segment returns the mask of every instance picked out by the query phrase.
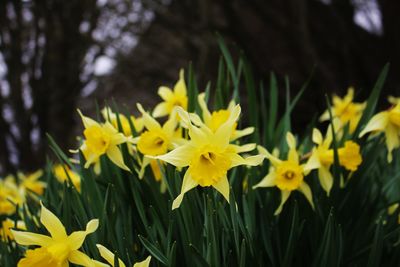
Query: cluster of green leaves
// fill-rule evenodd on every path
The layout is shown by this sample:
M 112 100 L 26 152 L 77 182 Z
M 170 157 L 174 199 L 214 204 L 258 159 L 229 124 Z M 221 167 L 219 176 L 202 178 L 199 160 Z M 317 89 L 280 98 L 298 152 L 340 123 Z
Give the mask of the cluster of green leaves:
M 160 193 L 160 183 L 155 181 L 150 171 L 141 181 L 135 172 L 130 173 L 120 169 L 105 157 L 101 158 L 101 175 L 96 175 L 92 169 L 84 169 L 84 157 L 80 155 L 81 166 L 74 166 L 53 141 L 51 145 L 60 161 L 69 165 L 80 174 L 82 181 L 81 194 L 69 183 L 59 184 L 52 173 L 52 163 L 47 165 L 44 179 L 49 183 L 42 202 L 59 217 L 69 232 L 82 229 L 91 218 L 99 218 L 101 227 L 87 238 L 82 249 L 93 258 L 100 259 L 95 243 L 100 243 L 113 251 L 129 266 L 151 254 L 153 258 L 151 266 L 366 266 L 396 266 L 400 261 L 400 228 L 397 221 L 397 214 L 389 216 L 386 209 L 391 205 L 400 201 L 400 157 L 396 156 L 390 165 L 386 160 L 386 149 L 381 138 L 365 139 L 361 141 L 363 163 L 344 186 L 340 187 L 340 178 L 349 174 L 343 173 L 337 162 L 333 165 L 335 178 L 333 189 L 329 198 L 320 186 L 316 171 L 306 178 L 312 189 L 315 206 L 314 211 L 302 195 L 294 193 L 285 205 L 282 213 L 278 216 L 273 215 L 280 201 L 279 189 L 274 188 L 253 190 L 252 186 L 260 181 L 268 172 L 269 164 L 267 160 L 259 168 L 238 167 L 229 172 L 231 191 L 229 204 L 215 190 L 199 187 L 187 193 L 179 209 L 171 211 L 172 200 L 180 193 L 182 174 L 174 167 L 167 164 L 162 175 L 168 190 L 164 193 Z M 307 86 L 307 83 L 292 100 L 289 95 L 289 83 L 286 79 L 286 89 L 279 88 L 276 77 L 271 73 L 269 85 L 257 84 L 250 68 L 243 56 L 236 65 L 226 46 L 220 41 L 222 53 L 216 85 L 209 83 L 206 88 L 208 97 L 214 92 L 214 109 L 224 108 L 232 97 L 248 108 L 244 115 L 257 131 L 246 140 L 263 145 L 269 150 L 278 147 L 283 155 L 287 152 L 285 133 L 291 130 L 291 112 Z M 373 115 L 388 69 L 386 66 L 380 75 L 368 101 L 366 110 L 354 137 Z M 24 253 L 23 249 L 10 242 L 0 244 L 0 266 L 16 266 L 16 262 Z M 45 234 L 45 229 L 37 226 L 39 203 L 31 202 L 23 207 L 28 230 Z M 198 111 L 197 100 L 198 88 L 194 73 L 190 67 L 187 77 L 190 111 Z M 311 147 L 311 131 L 315 123 L 311 123 L 301 135 L 296 135 L 301 146 L 308 152 Z M 138 163 L 129 153 L 125 143 L 122 147 L 125 162 L 132 169 L 139 169 Z M 278 114 L 278 95 L 286 91 L 286 103 L 284 115 Z M 246 87 L 247 103 L 240 98 L 239 87 Z M 340 146 L 341 140 L 334 139 L 334 147 Z

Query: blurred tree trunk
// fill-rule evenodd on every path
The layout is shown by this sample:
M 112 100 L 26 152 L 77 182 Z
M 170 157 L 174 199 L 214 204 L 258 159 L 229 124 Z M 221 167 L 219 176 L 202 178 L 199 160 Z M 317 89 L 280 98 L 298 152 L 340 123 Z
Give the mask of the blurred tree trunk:
M 9 87 L 9 94 L 2 94 L 0 101 L 0 107 L 3 113 L 8 113 L 11 117 L 7 122 L 2 115 L 0 119 L 0 148 L 2 152 L 0 165 L 3 173 L 15 171 L 16 168 L 30 171 L 44 164 L 45 156 L 47 151 L 47 133 L 53 137 L 62 149 L 66 150 L 73 145 L 72 129 L 76 126 L 74 120 L 77 101 L 85 82 L 80 78 L 84 64 L 84 58 L 89 48 L 93 43 L 91 34 L 96 24 L 99 11 L 96 5 L 96 0 L 82 0 L 63 1 L 59 0 L 41 1 L 3 0 L 0 4 L 0 50 L 7 69 L 3 78 L 2 91 L 7 91 L 5 87 Z M 82 23 L 87 23 L 88 27 L 86 32 L 79 31 Z M 14 162 L 10 161 L 14 156 Z
M 398 65 L 400 61 L 398 5 L 396 1 L 381 1 L 384 28 L 382 36 L 367 31 L 354 23 L 355 6 L 351 0 L 334 0 L 329 4 L 314 0 L 291 0 L 287 1 L 273 0 L 234 0 L 230 1 L 216 0 L 184 0 L 174 1 L 167 7 L 155 8 L 155 20 L 141 37 L 137 46 L 130 55 L 119 58 L 114 74 L 107 78 L 103 85 L 114 98 L 133 107 L 133 103 L 139 99 L 152 106 L 159 98 L 154 96 L 159 85 L 173 83 L 177 77 L 178 69 L 186 66 L 192 61 L 201 84 L 205 86 L 206 82 L 215 76 L 220 55 L 214 33 L 219 32 L 225 39 L 229 45 L 236 44 L 248 58 L 258 78 L 266 79 L 271 71 L 277 72 L 283 85 L 283 76 L 288 75 L 290 79 L 292 95 L 296 93 L 314 70 L 313 80 L 297 108 L 295 125 L 298 129 L 307 122 L 316 111 L 320 112 L 326 108 L 325 94 L 335 92 L 343 95 L 350 85 L 361 91 L 359 99 L 366 98 L 385 62 L 392 62 L 392 67 L 383 95 L 398 92 L 400 85 L 400 79 Z M 130 103 L 125 96 L 134 91 L 136 96 Z

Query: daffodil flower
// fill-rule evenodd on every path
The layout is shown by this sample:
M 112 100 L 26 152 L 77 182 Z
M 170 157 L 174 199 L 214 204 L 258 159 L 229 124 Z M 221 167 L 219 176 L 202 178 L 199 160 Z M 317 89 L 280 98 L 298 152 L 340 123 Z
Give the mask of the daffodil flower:
M 123 133 L 126 137 L 130 137 L 132 136 L 132 132 L 131 125 L 129 121 L 130 120 L 137 133 L 141 132 L 143 128 L 143 119 L 141 118 L 135 118 L 134 116 L 130 116 L 129 120 L 125 115 L 124 115 L 120 113 L 118 115 L 112 111 L 110 107 L 105 107 L 101 112 L 105 120 L 110 122 L 115 129 L 117 130 L 119 129 L 118 124 L 118 116 L 122 127 L 122 131 Z
M 59 182 L 63 183 L 64 181 L 68 181 L 68 179 L 70 179 L 72 183 L 79 193 L 81 189 L 81 180 L 79 175 L 75 172 L 70 169 L 68 165 L 62 164 L 58 164 L 53 167 L 53 171 L 55 176 L 58 180 Z
M 187 94 L 187 90 L 184 78 L 184 72 L 181 68 L 179 75 L 179 79 L 175 85 L 173 90 L 167 87 L 163 86 L 159 87 L 158 94 L 164 101 L 158 104 L 155 108 L 153 112 L 153 116 L 157 118 L 158 117 L 162 117 L 170 114 L 173 112 L 174 108 L 178 106 L 184 108 L 182 109 L 187 110 L 188 100 Z
M 199 127 L 193 125 L 189 114 L 181 108 L 176 108 L 180 118 L 188 127 L 188 131 L 190 139 L 186 144 L 184 144 L 164 155 L 151 157 L 152 158 L 159 159 L 171 164 L 179 168 L 188 167 L 182 182 L 181 192 L 173 202 L 172 209 L 179 208 L 185 194 L 190 190 L 198 186 L 205 187 L 211 186 L 221 193 L 225 199 L 229 202 L 229 182 L 227 176 L 228 170 L 239 165 L 246 165 L 255 166 L 260 164 L 264 158 L 260 155 L 252 156 L 245 158 L 237 154 L 255 147 L 251 144 L 246 146 L 236 146 L 229 143 L 232 135 L 233 127 L 240 115 L 240 106 L 236 105 L 232 110 L 227 120 L 214 132 L 203 124 Z
M 308 161 L 305 166 L 305 169 L 308 170 L 318 169 L 318 175 L 320 183 L 322 187 L 327 193 L 329 196 L 333 183 L 333 176 L 329 169 L 334 162 L 334 150 L 330 148 L 332 141 L 332 131 L 330 126 L 327 131 L 326 137 L 324 140 L 321 133 L 318 129 L 313 129 L 312 140 L 317 146 L 312 150 L 311 155 Z M 359 145 L 352 141 L 346 141 L 344 147 L 338 149 L 339 164 L 349 171 L 353 172 L 357 170 L 358 166 L 362 163 L 362 158 L 360 153 L 360 149 Z
M 400 203 L 394 203 L 396 204 L 392 204 L 388 209 L 388 213 L 389 215 L 393 215 L 396 212 L 400 205 L 398 204 Z M 400 224 L 400 213 L 398 216 L 398 224 Z
M 384 132 L 386 139 L 386 144 L 388 152 L 387 159 L 389 163 L 393 160 L 392 152 L 393 150 L 400 147 L 400 98 L 389 97 L 389 101 L 394 105 L 390 109 L 381 112 L 372 117 L 366 126 L 362 131 L 359 136 L 360 137 L 364 136 L 367 132 Z
M 112 267 L 114 267 L 115 257 L 115 255 L 109 250 L 105 247 L 99 244 L 96 245 L 100 253 L 101 257 L 105 259 Z M 151 257 L 152 256 L 148 256 L 144 261 L 135 263 L 133 266 L 134 267 L 147 267 L 150 265 Z M 120 267 L 126 267 L 126 265 L 119 259 L 117 259 Z
M 14 240 L 14 237 L 11 231 L 12 228 L 22 230 L 26 230 L 26 227 L 24 222 L 20 220 L 16 221 L 6 218 L 6 219 L 2 221 L 0 231 L 0 238 L 3 242 L 7 242 L 7 240 Z
M 21 195 L 17 185 L 12 177 L 9 177 L 4 180 L 0 178 L 0 215 L 11 215 L 15 213 L 16 209 L 16 205 L 24 202 L 24 198 Z
M 354 88 L 350 87 L 345 97 L 341 98 L 335 94 L 333 97 L 333 105 L 331 111 L 333 118 L 333 122 L 335 129 L 339 132 L 349 123 L 349 132 L 352 133 L 354 132 L 361 118 L 362 113 L 366 106 L 366 102 L 360 103 L 353 102 L 354 96 Z M 327 110 L 320 116 L 320 121 L 325 121 L 330 120 L 329 110 Z
M 156 156 L 161 155 L 166 153 L 170 150 L 175 148 L 184 142 L 184 140 L 177 132 L 177 127 L 178 123 L 175 115 L 170 117 L 162 126 L 148 113 L 147 113 L 139 103 L 137 106 L 143 117 L 143 123 L 145 129 L 140 136 L 134 139 L 134 141 L 137 145 L 137 149 L 144 155 Z M 156 178 L 161 178 L 161 175 L 158 164 L 156 160 L 145 157 L 141 165 L 141 169 L 139 174 L 139 178 L 143 178 L 145 168 L 146 168 L 150 163 Z
M 209 128 L 214 132 L 223 124 L 227 121 L 231 113 L 235 106 L 235 102 L 232 100 L 228 105 L 227 109 L 223 109 L 216 111 L 210 112 L 205 101 L 205 93 L 201 93 L 198 97 L 198 102 L 200 107 L 202 111 L 202 117 L 205 125 Z M 232 136 L 230 138 L 231 141 L 235 140 L 242 137 L 250 134 L 254 132 L 254 127 L 249 127 L 242 130 L 237 130 L 237 122 L 233 126 Z M 191 114 L 193 120 L 196 124 L 196 114 Z
M 42 195 L 46 186 L 45 182 L 39 180 L 39 178 L 43 175 L 43 171 L 41 170 L 37 170 L 39 171 L 25 175 L 21 172 L 17 173 L 20 184 L 20 189 L 22 194 L 25 195 L 28 191 L 32 191 L 38 195 Z
M 288 131 L 286 138 L 289 149 L 287 160 L 282 160 L 269 153 L 266 149 L 261 146 L 258 146 L 259 152 L 266 157 L 270 161 L 272 165 L 268 174 L 257 184 L 253 186 L 253 189 L 261 187 L 278 187 L 281 192 L 281 202 L 274 214 L 277 215 L 281 213 L 283 206 L 288 199 L 293 190 L 299 190 L 306 198 L 314 210 L 311 190 L 308 184 L 304 181 L 304 177 L 309 173 L 304 169 L 304 165 L 300 163 L 300 158 L 296 148 L 296 142 L 294 136 Z
M 119 167 L 125 170 L 130 171 L 130 169 L 124 164 L 122 153 L 118 145 L 129 142 L 133 142 L 131 138 L 127 137 L 120 133 L 108 122 L 101 124 L 97 122 L 90 118 L 86 117 L 78 110 L 83 122 L 85 128 L 84 133 L 85 140 L 84 141 L 80 148 L 86 160 L 84 167 L 87 168 L 92 164 L 99 162 L 100 156 L 105 155 L 115 164 Z
M 26 255 L 18 263 L 18 267 L 64 267 L 69 266 L 69 263 L 85 266 L 95 266 L 94 262 L 89 256 L 78 250 L 82 245 L 87 235 L 93 233 L 98 227 L 98 220 L 94 219 L 88 222 L 84 231 L 77 231 L 67 235 L 65 228 L 59 219 L 51 212 L 41 204 L 41 210 L 40 221 L 45 227 L 47 229 L 51 236 L 44 235 L 35 233 L 11 230 L 16 242 L 20 245 L 25 246 L 40 246 L 37 248 L 26 250 Z

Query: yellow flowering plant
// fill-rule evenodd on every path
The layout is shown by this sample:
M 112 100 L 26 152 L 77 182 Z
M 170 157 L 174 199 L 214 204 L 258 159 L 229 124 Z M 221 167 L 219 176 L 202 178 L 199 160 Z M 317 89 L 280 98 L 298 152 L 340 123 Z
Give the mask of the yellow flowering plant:
M 78 139 L 81 155 L 66 155 L 49 136 L 49 143 L 60 163 L 54 163 L 53 154 L 39 176 L 29 176 L 27 171 L 16 171 L 0 179 L 0 266 L 88 266 L 92 267 L 123 266 L 397 266 L 400 261 L 400 238 L 399 209 L 396 203 L 400 203 L 400 159 L 396 149 L 396 133 L 399 99 L 391 98 L 391 108 L 375 114 L 379 93 L 389 69 L 384 68 L 366 103 L 354 103 L 355 91 L 350 90 L 345 98 L 335 97 L 329 111 L 333 115 L 325 135 L 320 132 L 324 126 L 314 121 L 307 125 L 292 125 L 292 119 L 296 120 L 299 112 L 294 109 L 305 88 L 292 99 L 287 95 L 285 108 L 280 106 L 280 84 L 273 73 L 268 87 L 256 81 L 247 62 L 240 57 L 237 68 L 225 45 L 220 43 L 224 56 L 218 67 L 217 83 L 209 82 L 204 93 L 198 94 L 199 88 L 192 68 L 181 74 L 173 89 L 164 87 L 158 91 L 163 98 L 156 108 L 137 106 L 141 117 L 135 119 L 127 112 L 120 114 L 107 106 L 96 116 L 104 121 L 96 121 L 81 114 L 84 130 Z M 144 170 L 149 164 L 153 174 Z M 338 186 L 343 177 L 346 186 Z M 385 133 L 386 146 L 382 138 L 381 131 Z M 391 163 L 386 162 L 389 151 Z

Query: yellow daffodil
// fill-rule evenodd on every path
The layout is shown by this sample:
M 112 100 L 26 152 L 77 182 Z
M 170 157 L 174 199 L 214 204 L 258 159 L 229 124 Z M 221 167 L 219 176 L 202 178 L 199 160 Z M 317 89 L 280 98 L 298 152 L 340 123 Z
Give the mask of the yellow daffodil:
M 46 208 L 42 204 L 40 220 L 50 234 L 51 236 L 44 235 L 35 233 L 11 230 L 16 242 L 21 245 L 26 246 L 40 246 L 37 248 L 27 250 L 25 257 L 18 262 L 18 267 L 62 267 L 69 266 L 69 263 L 85 266 L 95 266 L 94 261 L 85 254 L 78 250 L 82 245 L 87 235 L 93 233 L 98 227 L 98 220 L 94 219 L 87 223 L 85 231 L 77 231 L 67 235 L 65 228 L 58 218 Z
M 313 130 L 312 140 L 317 146 L 312 150 L 311 155 L 305 167 L 306 170 L 318 169 L 318 175 L 320 183 L 323 189 L 329 194 L 333 184 L 333 177 L 329 169 L 334 162 L 334 150 L 330 148 L 332 141 L 332 131 L 330 126 L 327 131 L 326 137 L 324 140 L 321 133 L 317 128 Z M 338 149 L 338 154 L 339 164 L 349 171 L 353 172 L 357 170 L 358 166 L 362 163 L 362 158 L 360 153 L 360 149 L 359 145 L 352 141 L 346 141 L 344 147 Z
M 177 133 L 177 129 L 178 124 L 176 116 L 172 116 L 161 126 L 150 114 L 146 112 L 139 103 L 137 106 L 143 117 L 143 123 L 145 129 L 139 137 L 135 139 L 135 143 L 137 143 L 137 149 L 144 155 L 156 156 L 164 154 L 178 146 L 185 141 Z M 144 157 L 140 170 L 139 177 L 141 178 L 143 177 L 145 168 L 150 164 L 153 170 L 156 179 L 161 178 L 161 173 L 158 164 L 156 160 Z
M 184 108 L 182 109 L 187 110 L 188 100 L 187 95 L 187 91 L 185 82 L 184 77 L 184 72 L 181 68 L 179 75 L 179 80 L 175 85 L 173 90 L 167 87 L 163 86 L 159 87 L 158 94 L 164 101 L 158 104 L 155 108 L 153 112 L 153 116 L 157 118 L 158 117 L 162 117 L 171 114 L 174 108 L 178 106 Z
M 99 244 L 96 245 L 100 253 L 101 257 L 105 259 L 112 267 L 114 267 L 115 257 L 115 255 L 109 250 L 105 247 Z M 151 257 L 152 256 L 148 256 L 144 261 L 140 262 L 134 264 L 133 267 L 147 267 L 150 265 Z M 126 267 L 126 265 L 119 259 L 118 258 L 118 263 L 120 267 Z
M 369 132 L 384 132 L 386 139 L 386 144 L 388 152 L 387 159 L 389 163 L 393 160 L 392 153 L 393 150 L 400 147 L 400 98 L 389 97 L 389 101 L 394 105 L 390 109 L 381 112 L 372 117 L 366 126 L 360 134 L 360 138 Z
M 281 192 L 281 201 L 279 206 L 275 212 L 275 216 L 281 213 L 283 206 L 289 197 L 293 190 L 299 190 L 306 198 L 312 207 L 314 208 L 311 189 L 304 180 L 304 177 L 309 173 L 304 169 L 304 165 L 300 164 L 299 155 L 296 149 L 296 142 L 294 136 L 288 132 L 286 138 L 289 149 L 287 160 L 282 160 L 269 153 L 266 149 L 261 146 L 258 146 L 259 152 L 266 157 L 270 161 L 272 165 L 268 174 L 257 184 L 253 188 L 253 189 L 261 187 L 278 187 Z
M 81 112 L 78 110 L 83 122 L 85 129 L 83 134 L 85 138 L 84 142 L 80 148 L 86 160 L 84 167 L 88 168 L 91 164 L 99 162 L 100 156 L 105 155 L 115 164 L 119 167 L 125 170 L 130 171 L 130 169 L 124 164 L 122 153 L 118 145 L 129 142 L 133 142 L 131 138 L 127 137 L 120 133 L 108 122 L 101 124 L 97 122 L 90 118 L 83 116 Z
M 112 111 L 110 107 L 106 107 L 102 110 L 102 114 L 105 120 L 110 122 L 114 128 L 118 130 L 119 129 L 118 125 L 118 121 L 117 114 Z M 125 136 L 128 137 L 132 136 L 132 131 L 130 123 L 127 117 L 119 112 L 118 116 L 122 127 L 122 131 Z M 135 118 L 134 116 L 130 116 L 130 120 L 137 133 L 141 132 L 143 128 L 143 119 L 141 118 Z
M 366 102 L 360 103 L 353 102 L 354 96 L 354 88 L 350 87 L 345 97 L 341 98 L 335 94 L 333 97 L 333 101 L 331 111 L 335 128 L 339 132 L 349 123 L 349 132 L 352 133 L 354 132 L 361 118 L 362 113 L 366 106 Z M 329 111 L 327 110 L 320 116 L 320 121 L 325 121 L 330 119 Z
M 394 203 L 396 204 L 392 204 L 388 209 L 388 213 L 389 215 L 393 215 L 396 212 L 400 205 L 398 204 L 400 203 Z M 400 225 L 400 213 L 398 216 L 398 222 Z
M 229 104 L 227 109 L 223 109 L 216 111 L 210 112 L 205 101 L 205 93 L 201 93 L 198 97 L 198 102 L 200 107 L 202 111 L 202 117 L 205 124 L 210 129 L 214 132 L 223 124 L 227 121 L 231 113 L 235 106 L 235 102 L 232 100 Z M 235 140 L 242 137 L 250 134 L 254 132 L 254 127 L 249 127 L 242 130 L 237 130 L 237 122 L 233 126 L 232 136 L 230 138 L 231 141 Z M 197 115 L 191 113 L 191 117 L 196 117 Z M 195 118 L 192 118 L 195 124 L 196 122 Z
M 260 164 L 264 158 L 260 155 L 244 158 L 237 153 L 248 151 L 255 146 L 252 144 L 241 146 L 236 146 L 229 143 L 236 122 L 240 114 L 240 106 L 238 105 L 232 109 L 228 119 L 214 132 L 203 124 L 198 127 L 192 124 L 189 114 L 181 108 L 177 108 L 181 120 L 188 126 L 190 141 L 184 144 L 164 155 L 152 157 L 166 162 L 180 168 L 189 166 L 184 176 L 180 194 L 173 202 L 172 209 L 178 208 L 182 201 L 185 193 L 198 186 L 206 187 L 211 186 L 223 195 L 225 199 L 229 202 L 229 182 L 227 176 L 228 170 L 239 165 L 246 165 L 255 166 Z
M 0 229 L 0 236 L 1 240 L 5 242 L 8 240 L 14 240 L 14 236 L 12 235 L 11 228 L 22 230 L 26 230 L 26 227 L 24 222 L 20 220 L 16 221 L 6 218 L 1 224 L 2 227 Z
M 6 180 L 0 179 L 0 215 L 11 215 L 15 213 L 16 209 L 16 205 L 19 204 L 23 203 L 24 199 L 21 195 L 17 185 L 16 184 L 13 177 L 10 176 L 5 179 Z
M 20 186 L 21 191 L 22 189 L 22 194 L 26 195 L 27 192 L 31 191 L 39 195 L 42 195 L 46 186 L 45 182 L 39 180 L 39 179 L 43 174 L 43 170 L 39 170 L 35 172 L 30 174 L 25 175 L 22 173 L 18 173 L 18 177 Z
M 70 169 L 68 165 L 62 164 L 58 164 L 54 166 L 53 170 L 54 174 L 58 180 L 59 182 L 63 183 L 64 181 L 68 181 L 68 179 L 70 179 L 76 189 L 77 189 L 79 193 L 81 189 L 81 180 L 79 175 L 75 172 Z

